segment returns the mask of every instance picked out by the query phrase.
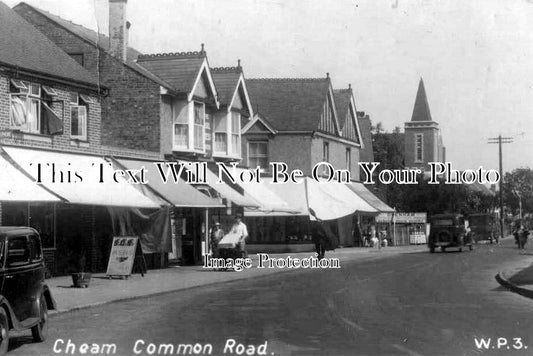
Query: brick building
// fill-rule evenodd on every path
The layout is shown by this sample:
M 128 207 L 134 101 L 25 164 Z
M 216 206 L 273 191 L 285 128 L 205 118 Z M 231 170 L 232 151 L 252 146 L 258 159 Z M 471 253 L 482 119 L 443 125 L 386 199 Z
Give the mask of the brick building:
M 108 94 L 108 88 L 100 84 L 97 78 L 59 48 L 45 36 L 4 4 L 0 3 L 0 125 L 0 158 L 3 168 L 13 174 L 4 176 L 0 198 L 1 204 L 1 224 L 6 225 L 26 225 L 34 227 L 41 233 L 49 267 L 52 272 L 63 273 L 74 267 L 70 265 L 83 254 L 89 262 L 84 268 L 98 270 L 105 268 L 107 247 L 113 234 L 106 209 L 128 207 L 160 209 L 159 201 L 153 201 L 138 190 L 121 180 L 115 185 L 91 179 L 96 171 L 89 168 L 90 164 L 102 165 L 101 172 L 108 174 L 113 169 L 102 157 L 114 155 L 128 157 L 156 159 L 158 155 L 150 152 L 116 147 L 102 144 L 101 98 Z M 43 184 L 35 185 L 40 180 Z

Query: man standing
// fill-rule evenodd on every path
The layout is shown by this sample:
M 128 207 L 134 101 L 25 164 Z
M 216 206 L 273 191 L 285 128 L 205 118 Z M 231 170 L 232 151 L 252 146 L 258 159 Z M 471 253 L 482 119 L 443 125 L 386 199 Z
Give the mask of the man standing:
M 239 244 L 244 257 L 246 257 L 245 242 L 246 238 L 248 237 L 248 233 L 246 225 L 242 222 L 242 216 L 241 214 L 237 214 L 235 218 L 235 221 L 231 229 L 231 233 L 235 234 L 240 237 L 239 238 Z
M 215 222 L 215 226 L 212 231 L 211 233 L 211 237 L 210 241 L 212 257 L 218 257 L 218 244 L 220 241 L 224 236 L 224 231 L 222 230 L 220 222 Z

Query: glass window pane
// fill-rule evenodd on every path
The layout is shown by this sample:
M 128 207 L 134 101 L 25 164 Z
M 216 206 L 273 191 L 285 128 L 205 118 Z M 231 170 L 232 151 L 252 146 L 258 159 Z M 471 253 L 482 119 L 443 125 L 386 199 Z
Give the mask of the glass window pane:
M 197 103 L 195 103 L 194 106 L 194 123 L 199 125 L 203 125 L 204 123 L 204 117 L 203 104 Z
M 34 96 L 40 97 L 40 94 L 41 88 L 39 84 L 31 83 L 30 88 L 30 94 Z
M 194 148 L 202 150 L 203 149 L 204 139 L 204 129 L 203 125 L 194 125 Z
M 20 236 L 18 237 L 14 237 L 10 238 L 8 242 L 7 263 L 7 267 L 14 267 L 23 265 L 29 263 L 29 250 L 28 245 L 26 240 L 26 236 Z
M 232 133 L 237 134 L 240 132 L 240 113 L 234 112 L 232 112 L 232 128 L 231 126 Z
M 223 116 L 217 117 L 215 119 L 215 131 L 218 132 L 224 132 L 224 134 L 227 130 L 227 116 L 225 115 L 221 115 Z
M 28 123 L 29 127 L 28 128 L 30 132 L 39 132 L 40 122 L 40 100 L 34 99 L 30 99 L 30 104 L 28 112 Z
M 240 151 L 240 138 L 238 134 L 236 135 L 232 135 L 232 153 L 234 154 L 238 154 Z
M 71 92 L 70 95 L 70 102 L 73 104 L 77 105 L 78 103 L 78 94 L 74 92 Z
M 176 146 L 184 147 L 188 147 L 188 125 L 184 124 L 175 124 L 174 127 L 174 142 Z
M 71 136 L 79 136 L 80 134 L 80 128 L 79 107 L 71 107 Z
M 215 133 L 215 152 L 220 152 L 227 153 L 227 134 L 225 133 Z
M 27 98 L 24 96 L 11 96 L 11 126 L 19 126 L 23 125 L 27 123 L 27 103 L 26 105 Z

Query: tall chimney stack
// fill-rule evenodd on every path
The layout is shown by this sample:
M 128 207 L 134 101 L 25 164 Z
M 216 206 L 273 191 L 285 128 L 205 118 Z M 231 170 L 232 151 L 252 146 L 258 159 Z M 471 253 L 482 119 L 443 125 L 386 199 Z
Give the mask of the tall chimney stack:
M 109 52 L 115 57 L 120 59 L 125 62 L 127 58 L 128 35 L 130 24 L 126 19 L 127 0 L 109 0 Z

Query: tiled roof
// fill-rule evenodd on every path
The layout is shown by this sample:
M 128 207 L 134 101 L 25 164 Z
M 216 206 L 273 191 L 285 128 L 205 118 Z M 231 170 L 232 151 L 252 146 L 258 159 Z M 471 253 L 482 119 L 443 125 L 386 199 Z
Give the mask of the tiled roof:
M 35 11 L 86 41 L 94 45 L 107 52 L 109 51 L 109 37 L 102 34 L 97 34 L 97 32 L 67 20 L 43 10 L 22 2 L 14 7 L 15 12 L 22 14 L 26 11 Z M 169 87 L 169 85 L 164 81 L 136 64 L 136 59 L 142 53 L 131 47 L 127 47 L 127 59 L 126 64 L 133 69 L 162 86 Z
M 313 131 L 317 130 L 327 93 L 330 87 L 330 82 L 329 78 L 281 78 L 277 79 L 247 79 L 246 83 L 254 111 L 259 113 L 267 119 L 277 131 Z
M 217 67 L 211 68 L 213 78 L 217 91 L 220 104 L 226 106 L 230 104 L 232 98 L 234 93 L 237 88 L 238 82 L 240 77 L 242 73 L 242 68 L 239 66 L 235 67 Z
M 194 84 L 203 63 L 206 58 L 205 50 L 197 52 L 191 52 L 171 53 L 144 55 L 140 55 L 137 59 L 137 64 L 141 66 L 158 77 L 164 80 L 169 84 L 173 90 L 179 93 L 189 93 L 193 90 Z
M 426 94 L 423 80 L 421 77 L 419 84 L 416 97 L 412 115 L 411 121 L 432 121 L 432 119 Z
M 344 120 L 340 122 L 341 129 L 343 129 L 346 123 L 346 119 L 350 117 L 347 114 L 349 109 L 351 97 L 352 97 L 352 88 L 348 89 L 337 89 L 333 90 L 334 98 L 339 120 Z
M 371 129 L 371 122 L 370 117 L 363 112 L 357 112 L 357 118 L 359 126 L 361 133 L 363 143 L 363 147 L 360 151 L 360 162 L 373 162 L 374 160 L 372 140 Z
M 6 5 L 0 1 L 0 62 L 12 66 L 50 76 L 74 81 L 97 86 L 97 79 L 87 71 L 68 55 L 64 52 L 43 34 Z

